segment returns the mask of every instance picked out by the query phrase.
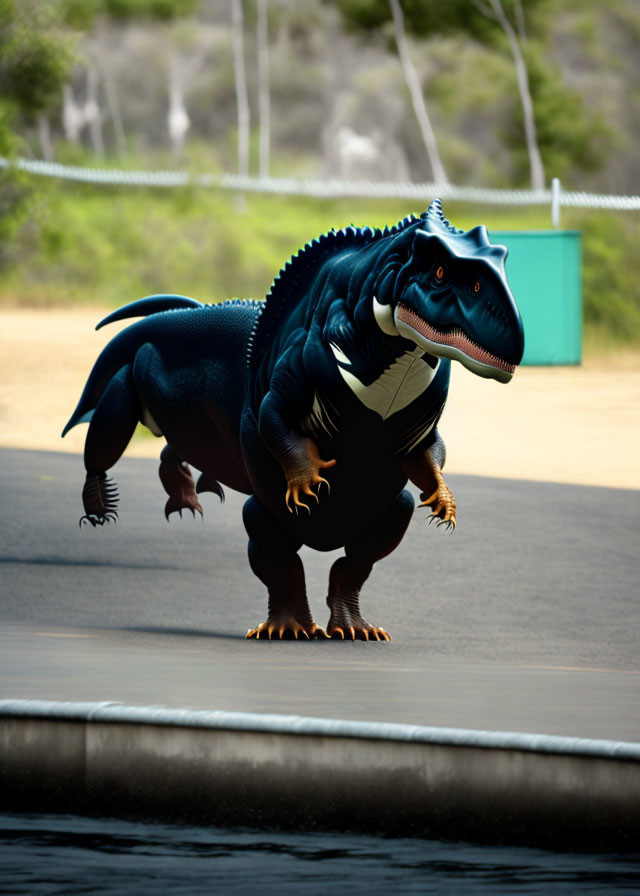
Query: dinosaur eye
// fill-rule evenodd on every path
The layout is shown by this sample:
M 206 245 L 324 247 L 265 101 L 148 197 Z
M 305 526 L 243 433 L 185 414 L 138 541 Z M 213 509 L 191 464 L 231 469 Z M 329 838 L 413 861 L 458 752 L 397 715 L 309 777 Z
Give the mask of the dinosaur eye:
M 436 273 L 436 277 L 438 281 L 440 281 L 444 278 L 445 272 L 445 268 L 441 265 L 437 268 Z
M 474 294 L 478 294 L 480 292 L 481 286 L 480 282 L 476 281 L 474 284 L 473 289 Z

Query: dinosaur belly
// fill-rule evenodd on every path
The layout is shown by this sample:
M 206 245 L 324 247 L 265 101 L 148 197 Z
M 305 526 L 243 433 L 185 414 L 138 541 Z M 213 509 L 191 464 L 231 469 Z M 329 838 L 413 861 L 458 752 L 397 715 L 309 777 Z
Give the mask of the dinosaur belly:
M 318 502 L 309 497 L 310 513 L 300 509 L 297 514 L 288 510 L 285 502 L 286 482 L 283 471 L 260 437 L 254 414 L 245 409 L 242 426 L 242 448 L 255 495 L 270 512 L 290 533 L 292 540 L 317 550 L 328 551 L 343 547 L 362 536 L 387 509 L 406 483 L 399 456 L 393 454 L 385 440 L 378 438 L 354 439 L 354 432 L 350 425 L 329 435 L 326 431 L 316 440 L 323 459 L 336 458 L 337 464 L 325 472 L 330 488 L 321 485 Z M 381 420 L 378 416 L 374 431 L 380 435 Z

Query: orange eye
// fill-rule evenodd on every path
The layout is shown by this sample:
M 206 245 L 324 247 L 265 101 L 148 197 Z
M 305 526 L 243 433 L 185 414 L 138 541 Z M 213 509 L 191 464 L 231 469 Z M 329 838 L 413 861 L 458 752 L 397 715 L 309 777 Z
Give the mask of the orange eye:
M 436 277 L 438 280 L 442 280 L 444 276 L 445 272 L 444 268 L 441 264 L 437 269 L 436 273 Z
M 475 281 L 473 289 L 474 294 L 478 294 L 481 288 L 481 285 L 479 281 Z

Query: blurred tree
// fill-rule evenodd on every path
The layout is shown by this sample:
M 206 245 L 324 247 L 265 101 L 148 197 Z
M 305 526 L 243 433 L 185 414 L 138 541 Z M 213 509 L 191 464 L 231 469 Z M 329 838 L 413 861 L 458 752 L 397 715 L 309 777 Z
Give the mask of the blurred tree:
M 232 24 L 232 37 L 237 107 L 238 137 L 238 172 L 242 177 L 249 174 L 249 150 L 250 118 L 244 52 L 244 21 L 242 0 L 231 0 Z
M 143 21 L 166 23 L 190 15 L 198 0 L 59 0 L 66 25 L 89 33 L 85 46 L 88 59 L 86 65 L 86 99 L 83 106 L 77 105 L 70 84 L 64 92 L 63 121 L 68 139 L 77 143 L 80 130 L 88 124 L 92 150 L 98 155 L 104 152 L 102 122 L 105 117 L 100 106 L 99 86 L 101 81 L 109 114 L 112 121 L 118 151 L 123 152 L 127 146 L 117 92 L 104 52 L 104 24 L 108 21 L 128 23 Z M 167 66 L 167 94 L 168 98 L 167 127 L 175 159 L 179 157 L 189 125 L 189 119 L 184 102 L 184 87 L 201 63 L 200 55 L 186 64 L 170 51 Z
M 57 3 L 45 0 L 0 0 L 0 91 L 4 108 L 0 123 L 0 142 L 6 142 L 17 119 L 39 124 L 39 131 L 46 144 L 49 137 L 43 117 L 51 106 L 58 101 L 62 85 L 65 81 L 72 64 L 72 44 L 63 32 L 63 23 Z
M 14 154 L 22 143 L 15 134 L 20 123 L 35 123 L 38 127 L 45 155 L 50 153 L 50 141 L 45 116 L 49 108 L 57 102 L 73 62 L 72 43 L 63 32 L 63 24 L 57 4 L 43 0 L 0 0 L 0 155 L 5 157 Z M 29 192 L 14 171 L 2 168 L 0 172 L 0 266 L 5 259 L 4 254 L 8 239 L 19 219 L 21 209 Z
M 270 107 L 269 58 L 268 5 L 268 0 L 257 0 L 257 25 L 256 30 L 258 77 L 259 140 L 259 177 L 264 178 L 269 176 L 270 158 L 270 120 L 271 116 Z
M 466 34 L 483 44 L 499 50 L 506 43 L 514 62 L 524 124 L 525 142 L 530 165 L 530 182 L 534 189 L 544 188 L 544 169 L 538 144 L 533 101 L 523 45 L 528 41 L 524 12 L 521 0 L 448 0 L 447 4 L 434 0 L 401 0 L 407 30 L 417 36 L 430 37 L 439 34 Z M 399 0 L 335 0 L 350 27 L 369 30 L 382 27 L 389 19 L 389 7 L 399 7 Z M 548 4 L 549 0 L 528 0 L 529 11 Z M 418 88 L 409 86 L 413 97 Z M 536 22 L 543 21 L 540 15 Z
M 529 161 L 531 186 L 534 189 L 543 189 L 545 185 L 545 177 L 543 164 L 538 143 L 533 103 L 530 87 L 528 70 L 521 44 L 527 40 L 524 11 L 520 0 L 512 0 L 511 4 L 513 16 L 516 24 L 512 24 L 501 0 L 472 0 L 473 6 L 484 16 L 497 23 L 505 34 L 514 63 L 516 74 L 524 124 L 525 139 Z
M 411 97 L 414 110 L 420 129 L 430 163 L 434 182 L 440 184 L 446 184 L 448 180 L 439 154 L 434 130 L 428 113 L 419 79 L 411 58 L 405 32 L 404 17 L 400 0 L 389 0 L 394 26 L 395 39 L 403 72 Z
M 406 35 L 406 29 L 414 33 L 422 34 L 425 26 L 421 16 L 432 17 L 434 27 L 439 17 L 434 15 L 436 6 L 427 0 L 421 4 L 420 0 L 406 0 L 401 4 L 400 0 L 324 0 L 328 3 L 333 2 L 339 9 L 348 27 L 355 29 L 371 30 L 383 27 L 390 19 L 393 23 L 394 37 L 402 70 L 411 98 L 413 108 L 427 153 L 434 182 L 447 184 L 448 180 L 437 146 L 436 137 L 426 105 L 419 77 L 412 60 Z M 420 22 L 419 28 L 415 25 Z

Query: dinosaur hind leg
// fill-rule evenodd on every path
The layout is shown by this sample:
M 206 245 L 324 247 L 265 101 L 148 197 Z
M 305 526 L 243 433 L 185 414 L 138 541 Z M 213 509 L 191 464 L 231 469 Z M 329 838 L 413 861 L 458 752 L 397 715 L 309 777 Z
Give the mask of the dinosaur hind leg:
M 258 639 L 265 638 L 308 640 L 313 637 L 326 637 L 326 633 L 313 620 L 307 599 L 303 564 L 297 552 L 301 543 L 295 543 L 281 524 L 261 503 L 256 497 L 252 496 L 245 503 L 243 510 L 243 519 L 249 538 L 249 559 L 252 570 L 268 589 L 268 619 L 255 628 L 248 631 L 246 637 Z
M 335 639 L 391 641 L 391 637 L 386 630 L 368 623 L 363 617 L 360 610 L 360 592 L 372 569 L 374 563 L 388 555 L 398 546 L 404 535 L 414 510 L 414 499 L 408 491 L 401 491 L 384 515 L 377 521 L 373 530 L 366 531 L 359 539 L 345 545 L 345 556 L 337 559 L 331 568 L 327 601 L 331 614 L 327 629 L 329 636 Z
M 160 455 L 161 463 L 159 469 L 159 475 L 164 488 L 169 496 L 165 506 L 165 515 L 168 520 L 171 513 L 177 511 L 182 515 L 182 509 L 191 510 L 193 516 L 197 511 L 203 517 L 203 510 L 198 498 L 198 494 L 204 491 L 214 491 L 224 503 L 224 492 L 220 483 L 204 474 L 200 476 L 196 486 L 188 464 L 180 458 L 171 445 L 167 444 Z
M 85 514 L 79 522 L 96 526 L 117 518 L 118 492 L 115 482 L 106 476 L 106 471 L 113 466 L 124 452 L 133 434 L 141 413 L 141 404 L 133 384 L 130 365 L 125 365 L 109 382 L 92 415 L 85 443 L 84 460 L 87 473 L 82 495 Z

